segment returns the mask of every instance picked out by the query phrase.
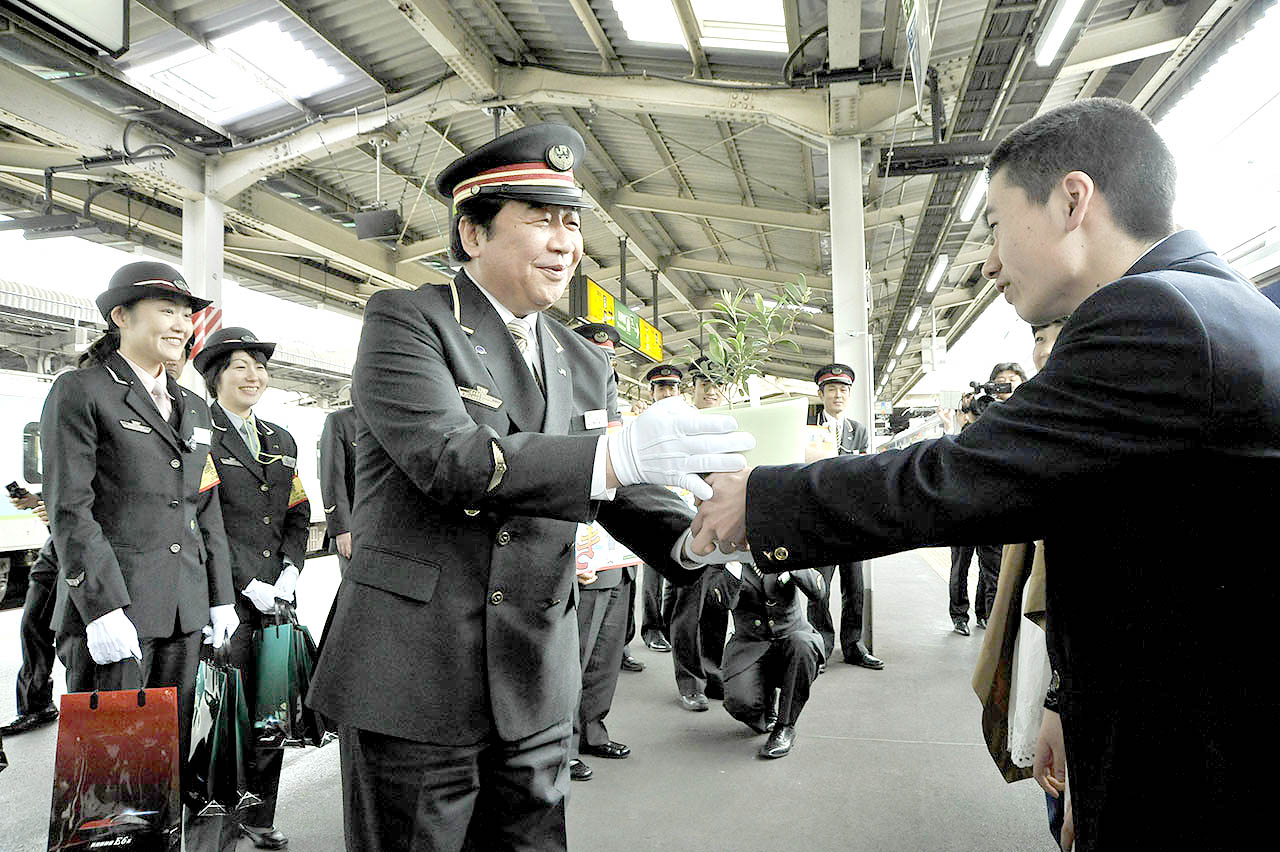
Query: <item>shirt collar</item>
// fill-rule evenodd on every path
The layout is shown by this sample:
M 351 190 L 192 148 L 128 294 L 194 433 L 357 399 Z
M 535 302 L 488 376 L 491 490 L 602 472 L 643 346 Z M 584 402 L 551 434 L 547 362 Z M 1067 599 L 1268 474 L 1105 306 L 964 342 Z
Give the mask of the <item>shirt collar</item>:
M 843 419 L 843 415 L 837 416 L 833 416 L 828 413 L 824 407 L 822 412 L 823 422 L 824 425 L 829 425 L 833 423 L 838 423 Z
M 154 395 L 154 391 L 158 388 L 168 395 L 167 382 L 167 375 L 162 364 L 158 376 L 149 374 L 140 366 L 120 353 L 122 357 L 133 370 L 138 377 L 148 395 Z
M 244 424 L 247 420 L 256 431 L 256 425 L 252 411 L 250 411 L 248 418 L 242 418 L 224 407 L 219 406 L 233 427 L 239 432 Z
M 518 317 L 494 296 L 463 267 L 463 272 L 488 300 L 498 313 L 504 325 L 508 324 L 513 320 L 520 320 L 530 332 L 530 342 L 533 349 L 537 349 L 537 322 L 538 312 L 534 312 L 522 317 Z

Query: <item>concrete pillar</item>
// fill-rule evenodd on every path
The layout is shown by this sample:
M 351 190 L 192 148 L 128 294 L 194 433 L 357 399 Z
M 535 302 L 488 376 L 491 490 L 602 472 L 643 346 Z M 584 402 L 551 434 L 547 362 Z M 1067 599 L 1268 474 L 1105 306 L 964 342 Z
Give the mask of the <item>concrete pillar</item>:
M 184 275 L 196 295 L 212 300 L 217 304 L 221 305 L 224 256 L 224 241 L 225 205 L 208 198 L 183 201 L 183 218 L 182 265 Z
M 861 141 L 855 137 L 838 137 L 828 143 L 831 214 L 832 295 L 834 322 L 834 360 L 852 366 L 856 378 L 847 415 L 871 430 L 874 424 L 873 403 L 874 380 L 868 321 L 869 310 L 865 255 L 861 155 Z

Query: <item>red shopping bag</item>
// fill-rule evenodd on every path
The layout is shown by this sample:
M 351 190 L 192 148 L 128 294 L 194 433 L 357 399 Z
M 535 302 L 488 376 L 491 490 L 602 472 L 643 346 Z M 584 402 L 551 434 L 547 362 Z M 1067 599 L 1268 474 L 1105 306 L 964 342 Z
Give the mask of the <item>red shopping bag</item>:
M 176 687 L 65 694 L 61 703 L 48 848 L 49 852 L 109 849 L 113 852 L 178 852 L 180 839 L 179 749 Z

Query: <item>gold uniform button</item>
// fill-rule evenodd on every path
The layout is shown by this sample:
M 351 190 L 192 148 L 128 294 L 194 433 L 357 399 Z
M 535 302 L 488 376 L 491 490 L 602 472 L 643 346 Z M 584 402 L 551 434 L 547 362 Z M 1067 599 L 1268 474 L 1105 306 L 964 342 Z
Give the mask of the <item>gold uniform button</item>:
M 170 464 L 171 468 L 176 469 L 180 468 L 181 464 L 180 459 L 171 459 Z
M 262 520 L 263 520 L 264 525 L 270 525 L 271 521 L 271 520 L 270 516 L 264 516 Z
M 497 544 L 500 546 L 504 546 L 510 543 L 512 537 L 509 531 L 503 530 L 497 535 Z
M 761 625 L 761 620 L 757 619 L 753 621 L 753 626 L 758 627 L 762 626 Z
M 778 546 L 773 552 L 773 557 L 777 560 L 781 561 L 786 560 L 789 556 L 789 550 L 784 546 Z
M 496 606 L 502 603 L 504 596 L 502 590 L 496 590 L 490 594 L 489 600 L 490 604 Z
M 269 484 L 261 484 L 260 487 L 260 491 L 264 493 L 269 492 L 270 488 Z
M 768 624 L 771 628 L 775 626 L 775 621 L 772 619 L 768 619 Z
M 262 551 L 262 556 L 265 558 L 269 558 L 271 555 L 271 551 L 268 549 Z
M 177 543 L 173 543 L 169 548 L 171 553 L 178 554 L 181 550 L 181 545 Z

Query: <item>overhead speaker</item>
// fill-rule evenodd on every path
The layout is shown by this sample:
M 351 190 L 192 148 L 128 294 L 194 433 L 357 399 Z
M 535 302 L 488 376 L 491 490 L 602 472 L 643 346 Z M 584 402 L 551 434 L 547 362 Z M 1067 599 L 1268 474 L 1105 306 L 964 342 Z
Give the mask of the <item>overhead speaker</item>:
M 358 239 L 376 239 L 390 237 L 398 237 L 401 229 L 401 222 L 398 212 L 392 209 L 379 209 L 354 213 L 354 220 Z

